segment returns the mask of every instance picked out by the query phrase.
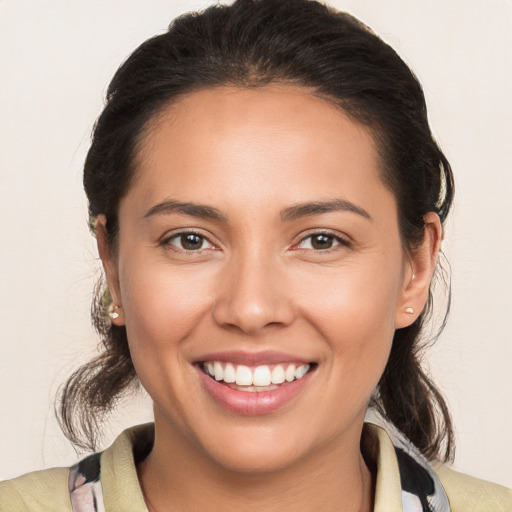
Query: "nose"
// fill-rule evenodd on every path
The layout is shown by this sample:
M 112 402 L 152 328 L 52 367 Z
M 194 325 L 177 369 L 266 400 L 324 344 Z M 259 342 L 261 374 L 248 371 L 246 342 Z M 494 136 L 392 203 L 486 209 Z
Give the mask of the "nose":
M 294 308 L 290 290 L 279 262 L 261 258 L 249 257 L 230 262 L 226 267 L 221 277 L 212 311 L 213 319 L 218 325 L 239 330 L 248 335 L 255 335 L 271 327 L 282 327 L 291 324 L 295 316 Z

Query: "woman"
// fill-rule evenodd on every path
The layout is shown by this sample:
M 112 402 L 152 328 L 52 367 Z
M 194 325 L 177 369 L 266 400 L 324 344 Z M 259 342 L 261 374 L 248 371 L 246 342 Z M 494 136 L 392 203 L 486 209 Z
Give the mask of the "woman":
M 99 418 L 138 379 L 154 401 L 155 424 L 125 431 L 103 455 L 92 455 L 73 468 L 38 472 L 1 485 L 0 504 L 8 510 L 198 510 L 205 507 L 232 510 L 508 510 L 512 501 L 507 489 L 457 474 L 440 463 L 451 458 L 453 435 L 447 406 L 418 363 L 421 328 L 430 311 L 430 286 L 436 267 L 444 223 L 454 195 L 450 165 L 430 135 L 421 86 L 394 51 L 353 18 L 311 1 L 241 1 L 175 20 L 169 32 L 144 43 L 119 70 L 109 88 L 107 105 L 98 121 L 84 171 L 84 182 L 108 286 L 99 296 L 94 316 L 106 348 L 100 357 L 73 375 L 63 390 L 60 414 L 64 430 L 75 445 L 94 446 Z M 364 421 L 369 405 L 389 421 L 384 428 Z

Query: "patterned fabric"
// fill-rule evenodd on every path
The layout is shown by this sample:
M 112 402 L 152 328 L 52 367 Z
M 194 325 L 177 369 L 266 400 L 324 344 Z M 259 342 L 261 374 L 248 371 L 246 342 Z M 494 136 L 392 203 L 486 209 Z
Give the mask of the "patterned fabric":
M 403 512 L 450 512 L 450 504 L 445 491 L 437 475 L 428 462 L 408 439 L 390 425 L 381 425 L 386 430 L 395 448 L 400 476 L 402 491 L 402 506 Z
M 102 489 L 100 478 L 100 458 L 101 454 L 97 453 L 86 458 L 74 466 L 70 468 L 68 482 L 68 486 L 72 508 L 74 512 L 105 512 Z
M 401 480 L 402 512 L 450 512 L 449 500 L 436 474 L 428 462 L 411 442 L 406 439 L 400 432 L 385 422 L 372 420 L 371 422 L 376 424 L 386 430 L 394 446 Z M 70 469 L 68 484 L 73 512 L 105 512 L 101 481 L 100 453 L 87 457 Z

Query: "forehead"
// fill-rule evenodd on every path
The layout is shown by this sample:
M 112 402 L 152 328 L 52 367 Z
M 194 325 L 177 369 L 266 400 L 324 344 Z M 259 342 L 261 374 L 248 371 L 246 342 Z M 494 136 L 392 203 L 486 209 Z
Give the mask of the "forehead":
M 255 88 L 242 88 L 234 86 L 223 86 L 208 88 L 182 95 L 153 117 L 145 129 L 140 147 L 139 158 L 145 159 L 154 154 L 155 145 L 164 142 L 168 144 L 179 143 L 194 133 L 206 143 L 221 143 L 223 139 L 233 143 L 237 137 L 240 142 L 248 131 L 252 132 L 254 145 L 264 143 L 263 139 L 265 135 L 278 134 L 279 138 L 275 143 L 293 143 L 292 138 L 296 141 L 315 140 L 320 150 L 329 143 L 340 144 L 340 136 L 346 139 L 351 137 L 353 143 L 357 137 L 359 145 L 366 145 L 368 149 L 373 148 L 374 142 L 369 129 L 349 117 L 347 113 L 332 101 L 316 95 L 313 89 L 300 86 L 284 84 L 272 84 Z
M 166 194 L 184 200 L 212 201 L 221 196 L 249 206 L 255 195 L 281 204 L 285 195 L 288 202 L 299 202 L 312 199 L 323 200 L 333 196 L 352 195 L 354 200 L 366 197 L 365 202 L 371 202 L 374 193 L 384 187 L 380 175 L 378 152 L 370 131 L 350 118 L 342 110 L 303 87 L 276 84 L 258 88 L 246 89 L 225 86 L 207 89 L 185 95 L 170 105 L 155 117 L 144 133 L 136 161 L 137 176 L 132 189 L 150 201 L 162 200 Z

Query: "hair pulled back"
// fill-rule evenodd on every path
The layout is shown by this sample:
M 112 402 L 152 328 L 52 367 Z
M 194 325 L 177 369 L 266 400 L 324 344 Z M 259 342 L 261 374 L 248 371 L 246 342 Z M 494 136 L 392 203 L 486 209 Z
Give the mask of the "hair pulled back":
M 352 118 L 370 129 L 379 148 L 383 181 L 396 196 L 401 237 L 405 251 L 413 251 L 424 238 L 424 215 L 434 210 L 444 224 L 453 199 L 453 180 L 450 165 L 432 137 L 428 123 L 424 96 L 419 82 L 395 51 L 355 18 L 314 1 L 302 0 L 239 0 L 230 6 L 214 5 L 199 13 L 189 13 L 174 20 L 166 33 L 152 38 L 141 44 L 118 70 L 108 88 L 105 107 L 96 124 L 84 169 L 84 184 L 89 203 L 91 228 L 97 215 L 104 213 L 111 250 L 115 253 L 118 224 L 117 215 L 120 201 L 129 188 L 135 172 L 135 160 L 145 128 L 158 112 L 184 94 L 208 87 L 227 85 L 249 88 L 277 82 L 304 86 L 342 109 Z M 453 450 L 453 433 L 447 405 L 419 363 L 425 343 L 420 336 L 423 325 L 431 311 L 432 299 L 431 293 L 425 310 L 411 326 L 396 330 L 389 359 L 371 403 L 429 458 L 449 458 Z M 102 420 L 137 377 L 130 356 L 125 328 L 112 325 L 105 313 L 110 301 L 108 292 L 99 287 L 92 309 L 94 323 L 103 340 L 100 354 L 73 374 L 62 389 L 58 415 L 63 431 L 76 446 L 94 450 Z

